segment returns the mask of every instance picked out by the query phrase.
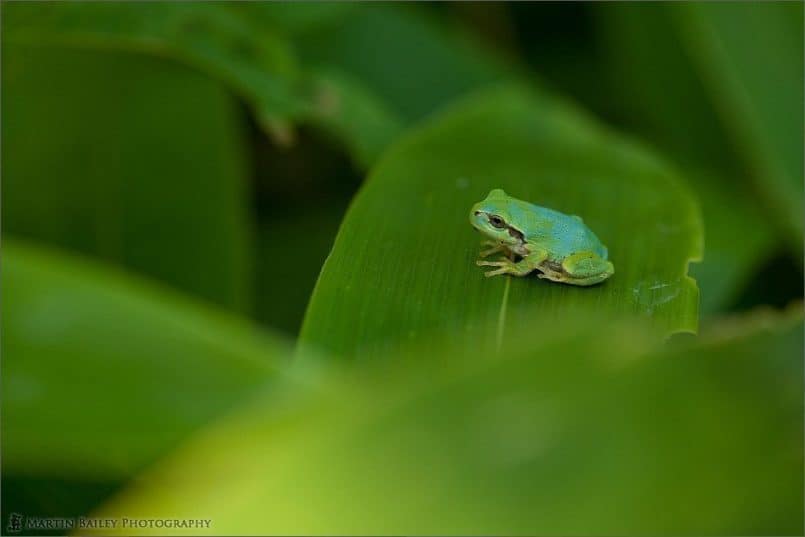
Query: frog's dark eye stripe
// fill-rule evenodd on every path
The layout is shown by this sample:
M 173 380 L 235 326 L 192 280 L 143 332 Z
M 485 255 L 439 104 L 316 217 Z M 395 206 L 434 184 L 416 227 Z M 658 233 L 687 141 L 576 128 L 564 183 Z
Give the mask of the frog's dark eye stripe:
M 489 221 L 493 227 L 498 228 L 504 228 L 506 225 L 503 219 L 496 215 L 489 215 Z
M 508 234 L 512 237 L 517 239 L 522 242 L 524 242 L 524 235 L 519 231 L 510 227 L 508 229 Z

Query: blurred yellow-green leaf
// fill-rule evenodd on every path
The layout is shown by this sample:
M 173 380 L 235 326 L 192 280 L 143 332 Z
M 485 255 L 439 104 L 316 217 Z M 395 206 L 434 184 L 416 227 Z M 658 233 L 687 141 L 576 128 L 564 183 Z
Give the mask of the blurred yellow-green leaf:
M 664 333 L 697 330 L 698 293 L 695 282 L 687 276 L 688 262 L 700 256 L 702 233 L 696 201 L 661 161 L 554 97 L 511 87 L 482 92 L 455 106 L 398 142 L 374 169 L 348 211 L 312 296 L 300 340 L 343 356 L 371 355 L 439 331 L 449 331 L 471 347 L 480 343 L 472 329 L 476 319 L 499 319 L 501 331 L 513 324 L 533 325 L 527 314 L 535 304 L 547 312 L 563 310 L 597 311 L 610 317 L 636 316 L 648 319 Z M 607 245 L 617 273 L 600 287 L 584 288 L 555 284 L 532 277 L 487 279 L 476 263 L 480 236 L 467 224 L 470 207 L 494 188 L 504 188 L 510 195 L 581 217 Z
M 281 407 L 258 404 L 203 434 L 96 514 L 107 517 L 211 519 L 210 534 L 505 534 L 510 535 L 795 534 L 803 529 L 802 311 L 763 322 L 744 322 L 738 335 L 730 328 L 698 341 L 653 352 L 643 323 L 604 324 L 592 317 L 563 321 L 531 309 L 545 332 L 529 328 L 515 333 L 500 355 L 492 356 L 457 345 L 429 345 L 440 361 L 426 360 L 418 350 L 323 385 L 309 397 Z M 196 529 L 170 533 L 203 533 Z M 146 529 L 136 533 L 165 533 Z
M 194 430 L 267 386 L 287 357 L 289 344 L 238 318 L 231 317 L 166 289 L 99 264 L 4 238 L 2 282 L 4 307 L 9 314 L 2 317 L 2 450 L 4 474 L 109 479 L 128 477 L 167 451 Z

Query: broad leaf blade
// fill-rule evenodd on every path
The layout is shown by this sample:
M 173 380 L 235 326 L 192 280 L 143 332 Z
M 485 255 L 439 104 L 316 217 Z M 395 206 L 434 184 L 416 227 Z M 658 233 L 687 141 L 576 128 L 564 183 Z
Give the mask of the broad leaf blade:
M 108 268 L 4 238 L 2 282 L 4 305 L 11 314 L 2 317 L 2 398 L 3 470 L 6 475 L 37 475 L 112 480 L 131 476 L 193 431 L 255 393 L 273 378 L 289 347 L 282 341 L 264 335 L 255 327 L 177 295 L 170 289 L 147 284 Z
M 407 341 L 418 340 L 431 331 L 448 330 L 472 347 L 480 342 L 472 334 L 475 320 L 499 319 L 498 339 L 504 339 L 508 324 L 531 324 L 523 308 L 539 304 L 543 312 L 596 311 L 611 317 L 636 316 L 647 318 L 665 333 L 696 329 L 698 298 L 695 282 L 687 276 L 688 261 L 700 257 L 702 234 L 697 206 L 690 195 L 661 163 L 556 99 L 514 88 L 504 88 L 480 94 L 449 110 L 393 147 L 376 167 L 349 210 L 316 287 L 303 326 L 301 341 L 350 358 L 364 351 L 368 356 Z M 475 264 L 480 236 L 467 224 L 470 207 L 494 188 L 503 188 L 513 196 L 582 217 L 608 247 L 617 274 L 599 287 L 582 288 L 550 283 L 534 277 L 487 279 Z
M 579 318 L 565 322 L 532 314 L 551 329 L 545 336 L 532 330 L 518 331 L 502 356 L 494 357 L 458 346 L 438 346 L 440 363 L 405 355 L 330 385 L 307 403 L 278 410 L 275 405 L 253 407 L 220 427 L 211 429 L 101 511 L 100 516 L 208 518 L 213 521 L 208 533 L 257 534 L 492 534 L 523 535 L 796 534 L 802 530 L 802 314 L 775 319 L 769 324 L 744 323 L 740 336 L 708 338 L 695 344 L 651 353 L 643 324 L 612 325 Z M 172 533 L 200 533 L 200 529 L 173 529 Z

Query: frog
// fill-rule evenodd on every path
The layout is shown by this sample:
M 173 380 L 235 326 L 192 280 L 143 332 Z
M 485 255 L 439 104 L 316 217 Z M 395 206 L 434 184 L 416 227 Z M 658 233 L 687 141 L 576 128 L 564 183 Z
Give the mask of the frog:
M 578 215 L 567 214 L 511 197 L 503 189 L 492 189 L 485 199 L 472 206 L 469 216 L 471 225 L 486 237 L 482 244 L 489 248 L 480 252 L 476 265 L 496 268 L 485 273 L 486 277 L 501 275 L 525 276 L 538 270 L 538 277 L 549 281 L 579 286 L 592 286 L 605 281 L 614 274 L 614 265 L 608 258 L 608 249 Z M 491 261 L 483 259 L 497 253 L 503 254 L 499 260 Z

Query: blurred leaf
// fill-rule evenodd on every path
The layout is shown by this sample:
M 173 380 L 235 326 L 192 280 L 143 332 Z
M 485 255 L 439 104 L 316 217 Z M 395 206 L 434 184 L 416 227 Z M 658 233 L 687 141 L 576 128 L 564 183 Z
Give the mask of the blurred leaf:
M 777 240 L 762 211 L 746 196 L 718 185 L 718 180 L 703 172 L 689 172 L 688 176 L 699 196 L 705 227 L 705 253 L 703 262 L 691 265 L 691 273 L 699 284 L 701 296 L 700 313 L 703 317 L 715 315 L 735 299 L 751 277 L 761 266 L 763 261 L 769 257 Z
M 367 169 L 377 160 L 381 153 L 403 130 L 403 121 L 359 81 L 335 68 L 322 67 L 314 70 L 310 76 L 319 90 L 317 97 L 317 114 L 311 120 L 312 124 L 335 135 L 342 142 L 361 168 Z
M 235 11 L 239 11 L 246 17 L 256 21 L 261 25 L 294 38 L 305 37 L 312 32 L 320 31 L 322 27 L 332 24 L 340 24 L 356 10 L 361 8 L 359 3 L 348 2 L 308 1 L 306 2 L 228 2 L 226 6 Z
M 769 2 L 761 4 L 627 4 L 600 5 L 596 12 L 601 31 L 603 48 L 608 51 L 612 89 L 626 105 L 623 112 L 643 135 L 661 146 L 684 166 L 711 170 L 692 184 L 703 200 L 707 252 L 702 265 L 695 270 L 703 295 L 703 309 L 706 314 L 725 307 L 746 282 L 745 275 L 764 261 L 779 239 L 773 227 L 782 228 L 793 240 L 794 256 L 801 258 L 801 234 L 786 222 L 793 213 L 801 227 L 802 171 L 802 133 L 799 126 L 802 113 L 801 6 Z M 781 208 L 777 183 L 788 181 L 790 188 Z M 724 41 L 720 27 L 726 24 L 734 25 L 730 42 Z M 785 172 L 770 162 L 777 157 L 779 165 L 788 162 Z M 741 68 L 743 79 L 734 73 Z M 725 234 L 733 225 L 739 228 Z
M 658 3 L 616 3 L 596 6 L 600 45 L 608 67 L 610 91 L 622 105 L 621 115 L 627 126 L 659 146 L 689 171 L 690 185 L 700 197 L 705 228 L 705 254 L 702 263 L 692 268 L 702 293 L 702 315 L 713 314 L 727 306 L 743 287 L 749 274 L 767 257 L 777 241 L 772 225 L 748 187 L 750 179 L 741 157 L 730 143 L 727 128 L 718 116 L 706 87 L 691 63 L 674 22 L 674 5 Z
M 302 404 L 255 406 L 200 436 L 99 512 L 99 516 L 212 519 L 211 534 L 402 534 L 609 535 L 796 534 L 803 530 L 802 313 L 779 318 L 769 325 L 747 324 L 739 337 L 712 338 L 651 353 L 645 327 L 634 323 L 614 325 L 583 318 L 560 320 L 531 311 L 549 329 L 544 332 L 527 328 L 505 343 L 505 353 L 494 357 L 459 346 L 438 347 L 438 364 L 415 352 L 326 385 Z M 169 533 L 203 533 L 197 529 Z
M 340 71 L 337 65 L 301 67 L 298 63 L 288 39 L 312 33 L 320 26 L 337 23 L 355 9 L 347 4 L 313 2 L 289 7 L 279 3 L 154 2 L 118 2 L 114 4 L 82 3 L 13 4 L 5 9 L 3 25 L 5 42 L 103 50 L 124 50 L 172 58 L 195 68 L 221 81 L 252 106 L 262 127 L 282 146 L 295 142 L 294 124 L 306 122 L 329 131 L 345 144 L 359 164 L 367 166 L 400 128 L 398 116 L 358 80 Z
M 711 3 L 681 3 L 673 7 L 678 10 L 681 38 L 693 60 L 733 143 L 751 170 L 761 195 L 769 206 L 769 212 L 789 235 L 790 243 L 801 258 L 803 231 L 803 128 L 803 5 L 797 2 Z
M 228 307 L 244 311 L 250 302 L 251 234 L 247 202 L 244 142 L 235 104 L 220 85 L 177 64 L 135 54 L 21 45 L 3 46 L 2 133 L 4 146 L 2 218 L 5 231 L 63 246 L 116 262 Z
M 805 278 L 800 261 L 791 258 L 790 252 L 778 250 L 754 272 L 747 285 L 738 296 L 733 299 L 734 309 L 738 311 L 771 306 L 780 308 L 785 307 L 795 301 L 801 301 L 805 293 Z
M 450 331 L 472 348 L 482 342 L 473 332 L 474 319 L 500 319 L 500 337 L 506 338 L 504 327 L 520 324 L 533 325 L 523 308 L 538 303 L 546 312 L 595 310 L 612 317 L 635 316 L 648 318 L 665 333 L 696 330 L 698 294 L 695 282 L 687 276 L 687 263 L 701 254 L 701 229 L 697 207 L 688 193 L 662 164 L 638 147 L 616 136 L 569 106 L 553 98 L 510 87 L 482 93 L 452 108 L 394 146 L 376 167 L 348 211 L 312 296 L 300 340 L 347 357 L 370 355 L 440 330 Z M 467 223 L 470 206 L 498 186 L 513 196 L 582 217 L 609 248 L 616 275 L 601 286 L 584 288 L 552 283 L 532 277 L 487 279 L 474 262 L 479 250 L 479 236 Z
M 233 8 L 250 13 L 265 30 L 287 32 L 293 44 L 300 52 L 304 73 L 303 79 L 311 100 L 308 113 L 300 120 L 331 133 L 344 144 L 360 168 L 368 168 L 406 125 L 434 111 L 458 96 L 483 84 L 512 76 L 513 70 L 494 58 L 465 35 L 440 26 L 421 9 L 381 2 L 360 4 L 308 2 L 300 11 L 282 3 L 233 3 Z
M 163 2 L 118 2 L 113 4 L 91 3 L 63 3 L 11 4 L 4 9 L 4 42 L 11 43 L 45 44 L 106 50 L 121 49 L 169 57 L 188 64 L 221 81 L 252 106 L 262 127 L 280 144 L 289 145 L 295 141 L 294 126 L 302 121 L 326 129 L 342 140 L 360 165 L 367 166 L 399 129 L 400 117 L 409 121 L 421 117 L 468 90 L 501 77 L 509 71 L 463 37 L 447 32 L 416 10 L 387 4 L 357 5 L 311 2 L 298 6 L 273 3 Z M 301 48 L 303 64 L 298 61 L 293 48 Z
M 596 5 L 595 18 L 598 23 L 599 47 L 603 52 L 609 76 L 607 81 L 621 106 L 620 114 L 627 125 L 663 148 L 681 162 L 704 164 L 739 174 L 742 167 L 736 162 L 740 157 L 730 143 L 724 126 L 719 120 L 704 84 L 692 66 L 672 18 L 673 5 L 658 3 L 614 3 Z
M 141 282 L 100 265 L 4 239 L 2 282 L 4 305 L 13 315 L 2 316 L 2 453 L 4 474 L 97 479 L 112 479 L 129 476 L 175 445 L 190 432 L 223 413 L 267 385 L 287 352 L 287 344 L 260 332 L 256 327 L 176 295 L 173 291 Z
M 335 66 L 360 81 L 394 112 L 409 121 L 423 117 L 457 97 L 477 87 L 510 76 L 512 71 L 464 36 L 441 27 L 412 6 L 379 2 L 362 4 L 342 20 L 321 29 L 299 44 L 303 60 L 314 65 Z
M 261 124 L 271 131 L 287 129 L 286 120 L 307 112 L 309 104 L 305 89 L 298 87 L 298 66 L 290 49 L 284 40 L 259 28 L 220 2 L 171 2 L 49 3 L 11 3 L 5 6 L 3 20 L 4 40 L 107 50 L 122 49 L 169 57 L 191 65 L 222 81 L 252 105 Z

